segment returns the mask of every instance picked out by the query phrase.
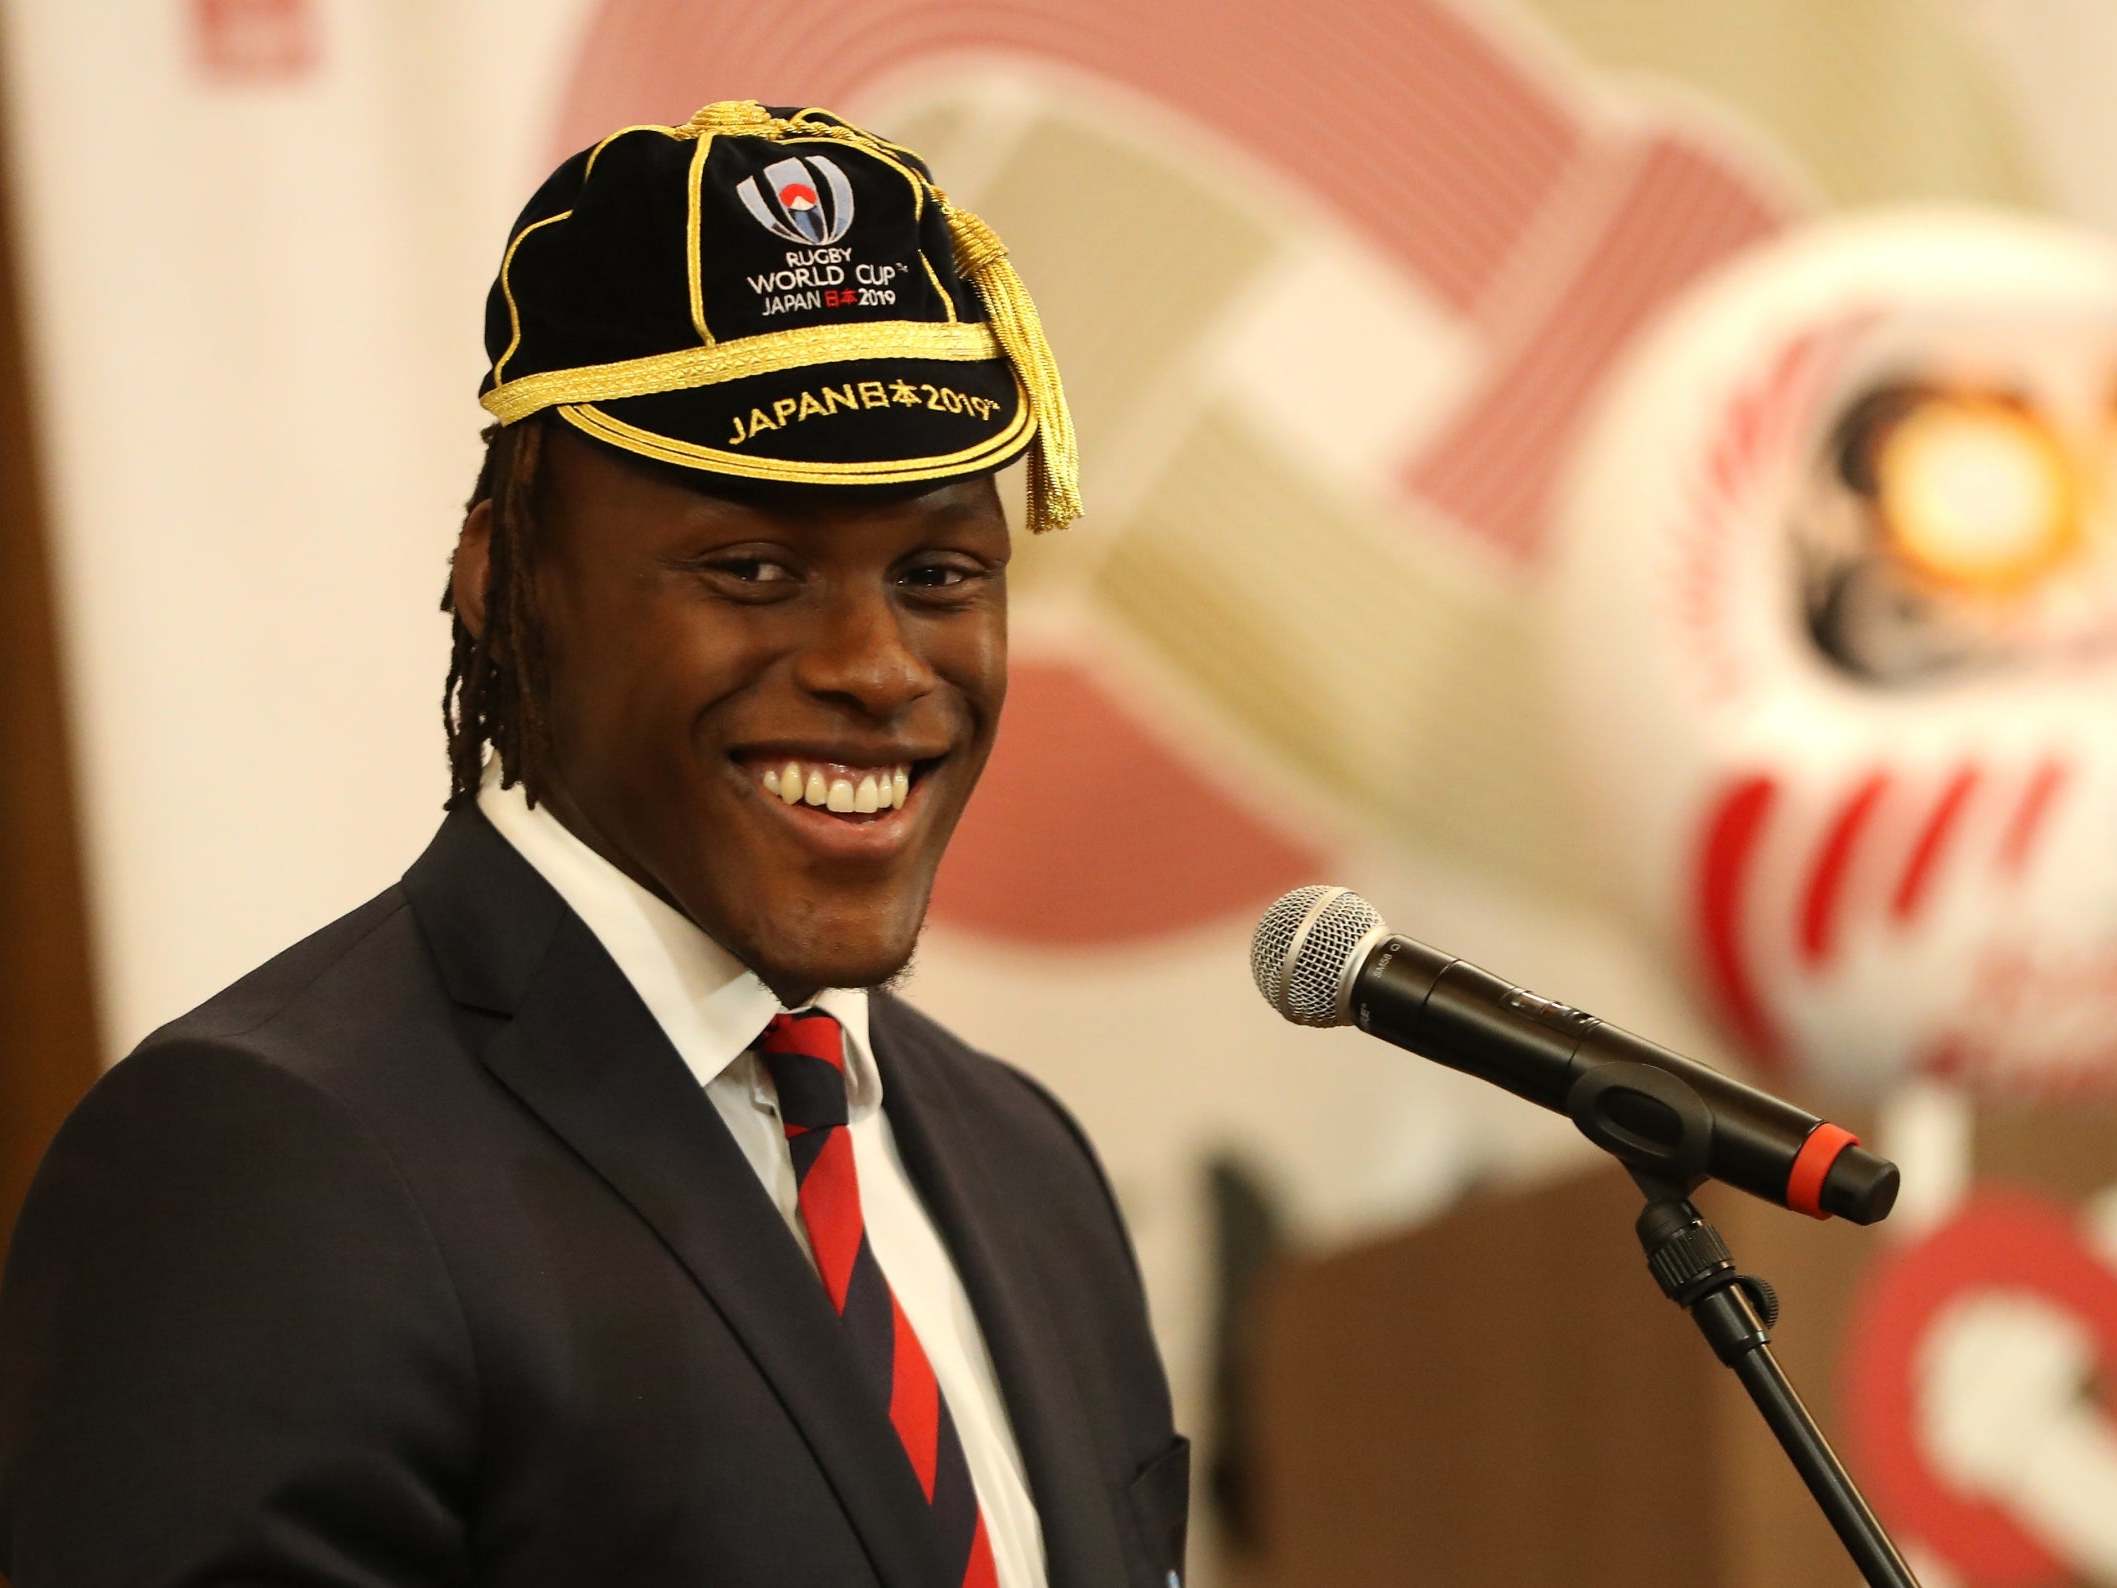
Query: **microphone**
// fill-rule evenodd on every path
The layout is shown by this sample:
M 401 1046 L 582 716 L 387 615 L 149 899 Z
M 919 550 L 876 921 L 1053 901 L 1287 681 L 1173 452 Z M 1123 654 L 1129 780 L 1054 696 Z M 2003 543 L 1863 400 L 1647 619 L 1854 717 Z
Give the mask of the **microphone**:
M 1251 969 L 1260 992 L 1278 1013 L 1297 1024 L 1324 1028 L 1348 1024 L 1571 1118 L 1588 1138 L 1640 1172 L 1690 1187 L 1709 1177 L 1821 1220 L 1835 1214 L 1865 1226 L 1886 1217 L 1897 1197 L 1898 1167 L 1859 1146 L 1853 1133 L 1683 1055 L 1501 980 L 1482 969 L 1389 930 L 1371 904 L 1345 888 L 1312 886 L 1289 891 L 1263 915 L 1252 940 Z

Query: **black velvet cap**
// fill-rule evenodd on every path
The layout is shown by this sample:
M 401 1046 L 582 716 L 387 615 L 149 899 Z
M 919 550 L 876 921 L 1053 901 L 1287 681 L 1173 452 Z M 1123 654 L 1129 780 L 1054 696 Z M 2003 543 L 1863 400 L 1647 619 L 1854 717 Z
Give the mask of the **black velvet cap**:
M 708 104 L 682 126 L 625 127 L 559 165 L 518 217 L 488 300 L 482 405 L 505 425 L 547 409 L 592 439 L 643 457 L 734 479 L 817 485 L 897 485 L 971 475 L 997 468 L 1032 446 L 1031 525 L 1052 528 L 1079 513 L 1077 462 L 1061 384 L 1030 298 L 989 227 L 949 202 L 917 155 L 818 109 L 769 109 L 750 100 Z

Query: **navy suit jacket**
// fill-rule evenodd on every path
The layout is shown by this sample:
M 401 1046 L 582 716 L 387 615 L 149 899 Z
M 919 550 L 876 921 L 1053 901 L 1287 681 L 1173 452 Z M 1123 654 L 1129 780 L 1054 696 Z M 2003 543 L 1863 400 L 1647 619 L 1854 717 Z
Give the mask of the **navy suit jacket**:
M 20 1588 L 101 1588 L 114 1584 L 493 1585 L 871 1585 L 940 1588 L 945 1574 L 915 1477 L 797 1245 L 695 1079 L 589 930 L 480 815 L 456 813 L 400 883 L 150 1038 L 91 1091 L 46 1156 L 19 1222 L 0 1299 L 0 1565 Z M 1079 1131 L 1046 1092 L 884 995 L 873 1002 L 872 1043 L 904 1162 L 952 1252 L 990 1347 L 1040 1515 L 1053 1588 L 1163 1588 L 1181 1564 L 1188 1477 L 1132 1254 L 1106 1183 Z

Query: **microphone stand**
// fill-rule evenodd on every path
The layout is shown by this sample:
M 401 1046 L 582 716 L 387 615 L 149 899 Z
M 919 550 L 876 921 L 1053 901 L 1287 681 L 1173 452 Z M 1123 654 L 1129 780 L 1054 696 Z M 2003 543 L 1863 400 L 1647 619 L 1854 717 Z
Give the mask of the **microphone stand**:
M 1919 1588 L 1916 1579 L 1769 1349 L 1770 1329 L 1779 1317 L 1779 1299 L 1765 1280 L 1739 1272 L 1723 1238 L 1688 1199 L 1700 1183 L 1712 1126 L 1711 1113 L 1692 1090 L 1642 1066 L 1612 1065 L 1589 1073 L 1568 1098 L 1568 1112 L 1586 1137 L 1620 1160 L 1648 1200 L 1634 1227 L 1650 1269 L 1664 1295 L 1688 1311 L 1720 1362 L 1733 1370 L 1868 1584 L 1875 1588 Z M 1677 1117 L 1675 1145 L 1658 1128 L 1651 1138 L 1627 1126 L 1603 1101 L 1629 1078 L 1612 1072 L 1646 1070 L 1644 1091 Z

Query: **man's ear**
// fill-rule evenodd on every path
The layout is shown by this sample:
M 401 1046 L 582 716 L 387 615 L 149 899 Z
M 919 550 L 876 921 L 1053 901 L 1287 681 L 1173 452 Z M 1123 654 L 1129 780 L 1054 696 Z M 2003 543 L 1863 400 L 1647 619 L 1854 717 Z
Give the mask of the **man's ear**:
M 453 610 L 474 637 L 482 637 L 486 613 L 485 609 L 490 563 L 490 543 L 492 524 L 492 501 L 487 498 L 478 502 L 466 516 L 451 564 L 451 586 Z

